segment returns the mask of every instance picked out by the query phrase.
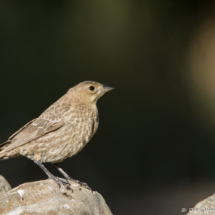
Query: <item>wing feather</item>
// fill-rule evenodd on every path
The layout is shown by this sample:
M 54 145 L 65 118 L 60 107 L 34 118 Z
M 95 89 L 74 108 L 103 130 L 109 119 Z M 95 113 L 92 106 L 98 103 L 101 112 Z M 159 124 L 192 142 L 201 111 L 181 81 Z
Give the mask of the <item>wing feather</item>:
M 70 106 L 63 104 L 59 104 L 49 108 L 42 114 L 37 118 L 31 121 L 24 126 L 12 135 L 6 142 L 1 144 L 0 149 L 2 146 L 4 150 L 0 153 L 0 154 L 4 152 L 9 151 L 22 145 L 28 143 L 45 135 L 50 132 L 54 131 L 61 128 L 64 124 L 64 118 L 65 114 L 70 108 Z M 5 145 L 6 147 L 3 146 Z

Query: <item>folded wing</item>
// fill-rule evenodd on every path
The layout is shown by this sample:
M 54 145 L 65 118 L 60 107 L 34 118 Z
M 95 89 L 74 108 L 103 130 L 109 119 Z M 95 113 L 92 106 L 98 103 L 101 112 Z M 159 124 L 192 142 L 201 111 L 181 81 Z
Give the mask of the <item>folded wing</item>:
M 61 128 L 64 124 L 64 118 L 65 114 L 70 108 L 70 106 L 62 104 L 58 105 L 52 106 L 45 111 L 40 117 L 33 120 L 28 123 L 19 130 L 12 135 L 6 142 L 1 144 L 0 146 L 0 150 L 3 150 L 0 153 L 6 152 L 16 148 L 20 146 L 30 142 L 43 136 L 51 132 Z

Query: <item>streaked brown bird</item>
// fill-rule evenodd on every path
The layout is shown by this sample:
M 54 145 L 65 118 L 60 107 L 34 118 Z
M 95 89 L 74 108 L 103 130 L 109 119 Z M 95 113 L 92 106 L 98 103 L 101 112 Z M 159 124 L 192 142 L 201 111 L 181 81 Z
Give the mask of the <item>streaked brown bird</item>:
M 112 87 L 92 81 L 85 81 L 73 87 L 62 97 L 47 109 L 37 118 L 28 123 L 16 132 L 5 142 L 0 145 L 0 160 L 10 159 L 19 156 L 25 156 L 29 158 L 42 168 L 45 173 L 58 184 L 59 187 L 64 186 L 68 189 L 70 189 L 68 180 L 73 180 L 62 168 L 58 167 L 58 163 L 76 154 L 83 149 L 83 148 L 91 139 L 97 130 L 98 128 L 98 111 L 96 105 L 97 100 L 107 92 L 113 89 Z M 51 163 L 59 170 L 66 179 L 66 181 L 59 178 L 50 173 L 42 163 Z

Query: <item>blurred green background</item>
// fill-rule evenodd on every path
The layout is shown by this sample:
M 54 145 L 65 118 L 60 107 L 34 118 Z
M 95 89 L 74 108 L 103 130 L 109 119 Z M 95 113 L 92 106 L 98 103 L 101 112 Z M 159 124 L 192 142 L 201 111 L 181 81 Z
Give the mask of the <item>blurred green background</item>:
M 14 132 L 26 123 L 40 114 L 73 86 L 85 80 L 93 80 L 113 86 L 116 90 L 104 96 L 98 103 L 100 123 L 98 132 L 84 150 L 76 156 L 61 163 L 62 168 L 74 178 L 89 184 L 91 188 L 101 193 L 114 214 L 134 215 L 153 214 L 171 215 L 181 214 L 181 208 L 193 207 L 197 202 L 211 195 L 215 192 L 215 72 L 215 1 L 209 1 L 131 0 L 81 1 L 57 0 L 30 1 L 0 0 L 0 9 L 0 142 L 5 141 Z M 0 162 L 0 173 L 10 182 L 13 187 L 23 183 L 47 178 L 43 171 L 31 161 L 22 157 Z M 50 171 L 57 175 L 59 174 L 51 165 L 46 164 Z

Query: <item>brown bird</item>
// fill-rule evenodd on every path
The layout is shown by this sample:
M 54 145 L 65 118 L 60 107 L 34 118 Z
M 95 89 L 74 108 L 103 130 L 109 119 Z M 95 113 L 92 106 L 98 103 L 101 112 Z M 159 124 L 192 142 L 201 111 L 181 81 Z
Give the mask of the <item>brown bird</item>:
M 57 164 L 81 151 L 85 145 L 89 142 L 97 130 L 98 128 L 98 111 L 96 105 L 97 100 L 107 92 L 113 89 L 112 87 L 92 81 L 85 81 L 71 88 L 67 93 L 48 108 L 37 118 L 28 123 L 16 132 L 5 142 L 0 145 L 0 160 L 10 159 L 19 156 L 24 156 L 29 158 L 42 168 L 45 173 L 58 184 L 59 187 L 64 186 L 68 189 L 70 189 L 68 180 L 74 180 L 61 168 Z M 59 178 L 50 173 L 42 163 L 47 163 L 45 162 L 52 163 L 59 170 L 66 179 L 66 181 Z

